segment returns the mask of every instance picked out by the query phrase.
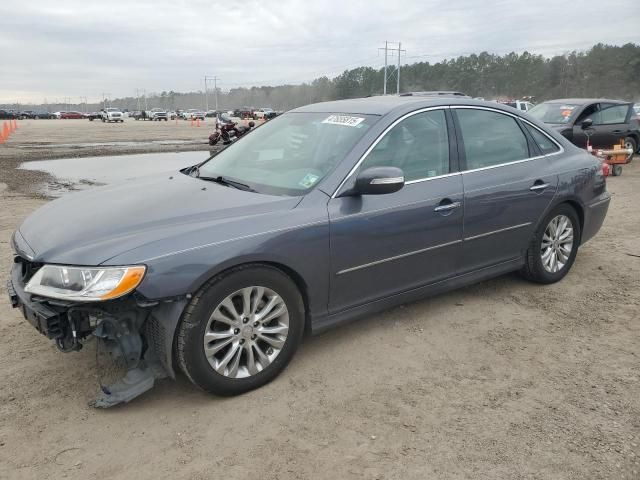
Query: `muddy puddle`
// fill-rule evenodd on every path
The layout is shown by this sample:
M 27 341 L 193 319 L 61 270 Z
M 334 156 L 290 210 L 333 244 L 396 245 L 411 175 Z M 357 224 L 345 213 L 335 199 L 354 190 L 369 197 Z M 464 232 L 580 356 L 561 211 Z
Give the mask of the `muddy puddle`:
M 102 185 L 158 173 L 175 171 L 202 161 L 209 157 L 210 153 L 206 151 L 196 151 L 192 152 L 176 152 L 76 158 L 24 162 L 18 168 L 23 170 L 42 171 L 50 174 L 53 179 L 45 182 L 37 188 L 37 192 L 48 197 L 58 197 L 71 192 L 86 189 L 98 185 Z

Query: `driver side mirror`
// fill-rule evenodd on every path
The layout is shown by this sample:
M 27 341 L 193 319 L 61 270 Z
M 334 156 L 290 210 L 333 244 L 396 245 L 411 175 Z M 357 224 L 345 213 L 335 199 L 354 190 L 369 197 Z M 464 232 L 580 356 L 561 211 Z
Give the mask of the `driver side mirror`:
M 371 195 L 388 194 L 396 192 L 403 188 L 405 181 L 404 174 L 402 170 L 396 167 L 371 167 L 359 173 L 356 179 L 355 188 L 349 193 L 360 195 Z
M 589 128 L 593 125 L 593 121 L 591 118 L 587 118 L 581 122 L 581 126 L 582 130 L 585 130 Z

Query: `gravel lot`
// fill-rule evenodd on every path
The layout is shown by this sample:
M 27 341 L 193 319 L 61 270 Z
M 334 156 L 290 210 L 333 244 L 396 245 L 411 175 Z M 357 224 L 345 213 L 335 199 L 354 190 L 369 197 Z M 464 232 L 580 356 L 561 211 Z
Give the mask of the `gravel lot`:
M 87 405 L 97 391 L 94 343 L 77 354 L 61 354 L 10 308 L 6 295 L 0 295 L 0 479 L 108 478 L 113 479 L 250 479 L 438 479 L 640 479 L 640 160 L 637 156 L 621 177 L 608 179 L 613 198 L 606 222 L 598 236 L 582 247 L 571 273 L 559 285 L 535 286 L 513 274 L 428 300 L 403 306 L 307 340 L 283 375 L 264 388 L 236 398 L 215 398 L 198 391 L 184 378 L 162 381 L 151 391 L 130 404 L 102 412 Z M 16 172 L 13 167 L 22 160 L 58 156 L 132 152 L 123 147 L 36 149 L 16 146 L 46 141 L 61 143 L 173 139 L 204 140 L 209 130 L 174 123 L 130 122 L 120 125 L 70 121 L 25 121 L 6 146 L 0 146 L 0 274 L 5 277 L 11 264 L 9 237 L 24 217 L 46 201 L 29 194 L 42 178 L 33 172 Z M 134 151 L 158 151 L 182 147 L 155 146 Z

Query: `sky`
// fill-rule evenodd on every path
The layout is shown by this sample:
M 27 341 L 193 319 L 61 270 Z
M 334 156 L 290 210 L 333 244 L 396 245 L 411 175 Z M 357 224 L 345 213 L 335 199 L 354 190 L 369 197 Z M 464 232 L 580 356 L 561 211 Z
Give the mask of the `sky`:
M 429 62 L 484 51 L 500 54 L 527 51 L 548 56 L 586 49 L 599 42 L 618 45 L 630 42 L 640 43 L 640 0 L 582 0 L 576 3 L 560 0 L 442 0 L 312 0 L 241 0 L 221 2 L 217 0 L 35 0 L 11 1 L 0 2 L 0 103 L 63 102 L 80 103 L 85 96 L 90 104 L 102 100 L 103 94 L 110 98 L 136 96 L 136 89 L 149 93 L 174 90 L 182 92 L 204 90 L 204 76 L 219 77 L 218 86 L 225 90 L 239 86 L 300 83 L 325 75 L 331 77 L 356 66 L 382 67 L 385 57 L 378 49 L 387 41 L 402 42 L 402 63 Z

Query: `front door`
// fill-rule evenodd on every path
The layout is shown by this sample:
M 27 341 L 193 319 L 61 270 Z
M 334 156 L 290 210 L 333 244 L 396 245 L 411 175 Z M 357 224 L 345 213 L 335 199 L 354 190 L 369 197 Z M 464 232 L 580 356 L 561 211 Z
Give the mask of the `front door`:
M 461 250 L 463 207 L 462 181 L 459 173 L 451 172 L 451 160 L 456 151 L 450 148 L 449 134 L 453 134 L 445 108 L 414 112 L 398 121 L 376 141 L 354 174 L 374 166 L 393 166 L 403 169 L 406 185 L 394 194 L 337 197 L 331 199 L 328 206 L 331 236 L 331 268 L 330 313 L 335 313 L 455 275 Z
M 528 141 L 523 129 L 514 116 L 498 111 L 465 107 L 453 109 L 459 125 L 462 176 L 464 187 L 464 222 L 462 272 L 468 272 L 522 257 L 532 237 L 537 222 L 553 198 L 557 188 L 558 179 L 548 157 L 540 155 L 537 147 Z M 551 149 L 556 144 L 547 138 Z M 536 129 L 536 134 L 544 134 Z

